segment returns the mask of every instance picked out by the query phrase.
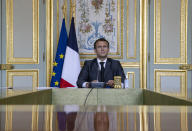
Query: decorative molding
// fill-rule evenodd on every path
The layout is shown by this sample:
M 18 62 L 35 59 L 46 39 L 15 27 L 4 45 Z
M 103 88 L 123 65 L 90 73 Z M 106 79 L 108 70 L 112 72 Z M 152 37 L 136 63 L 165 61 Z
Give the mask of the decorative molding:
M 163 70 L 158 69 L 154 70 L 154 89 L 157 93 L 158 92 L 165 94 L 174 96 L 178 97 L 187 98 L 187 71 L 183 70 Z M 176 76 L 178 77 L 179 75 L 180 79 L 180 91 L 182 92 L 178 93 L 172 93 L 162 92 L 161 89 L 161 77 L 163 76 Z
M 146 106 L 141 106 L 140 108 L 139 106 L 139 110 L 140 122 L 140 130 L 143 131 L 148 131 L 149 126 L 148 128 L 149 125 L 148 124 L 148 114 L 147 116 L 148 111 L 148 107 Z
M 125 68 L 140 68 L 140 66 L 139 62 L 121 62 L 122 67 Z
M 132 75 L 132 88 L 135 88 L 135 72 L 127 72 L 128 80 L 130 80 L 130 75 Z
M 147 22 L 148 18 L 147 20 L 148 12 L 147 14 L 148 10 L 147 11 L 148 4 L 148 0 L 140 0 L 140 88 L 145 89 L 147 89 L 147 35 L 148 29 L 147 31 L 148 27 L 147 24 L 148 24 Z
M 160 110 L 166 110 L 164 113 L 166 113 L 167 109 L 168 109 L 168 107 L 164 108 L 164 107 L 157 106 L 155 107 L 154 108 L 154 131 L 159 131 L 163 130 L 161 128 L 161 112 L 164 112 Z M 181 115 L 180 116 L 181 120 L 180 118 L 181 128 L 180 130 L 183 131 L 188 131 L 188 125 L 187 127 L 188 123 L 187 112 L 187 108 L 185 107 L 176 107 L 175 110 L 175 112 L 180 112 Z
M 39 120 L 38 122 L 39 116 L 39 105 L 32 105 L 32 122 L 31 127 L 32 131 L 38 131 L 38 124 Z
M 29 69 L 31 70 L 22 69 L 24 70 L 20 69 L 18 70 L 6 70 L 6 74 L 7 78 L 6 77 L 7 81 L 7 87 L 13 87 L 14 89 L 13 84 L 13 76 L 32 76 L 33 83 L 32 87 L 34 91 L 39 85 L 39 70 Z
M 7 63 L 10 64 L 39 64 L 39 1 L 37 0 L 32 0 L 33 2 L 33 21 L 33 43 L 33 54 L 32 58 L 19 58 L 14 57 L 14 54 L 13 47 L 14 49 L 13 34 L 14 36 L 13 31 L 13 0 L 6 0 L 6 24 L 7 40 L 6 47 L 7 45 L 6 55 Z
M 128 53 L 130 52 L 128 51 L 129 45 L 129 40 L 128 42 L 129 38 L 129 0 L 127 0 L 127 59 L 136 59 L 136 55 L 137 43 L 137 0 L 134 1 L 135 6 L 134 7 L 134 12 L 135 10 L 134 15 L 134 22 L 135 20 L 134 25 L 134 56 L 132 56 L 130 57 Z
M 51 78 L 51 74 L 53 67 L 53 0 L 47 0 L 46 3 L 46 68 L 47 66 L 46 71 L 47 74 L 46 77 L 47 75 L 46 80 L 46 84 L 48 88 L 50 85 Z
M 5 131 L 12 131 L 12 123 L 13 117 L 12 119 L 13 115 L 13 112 L 12 114 L 13 110 L 13 106 L 11 105 L 4 105 L 6 106 L 6 110 L 5 123 Z
M 154 64 L 187 64 L 187 24 L 188 18 L 187 20 L 188 14 L 188 0 L 181 0 L 180 21 L 181 25 L 180 26 L 181 30 L 180 35 L 180 57 L 178 58 L 161 58 L 161 14 L 161 0 L 154 0 Z
M 53 124 L 52 126 L 53 118 L 53 105 L 47 105 L 45 108 L 45 125 L 44 123 L 45 127 L 44 127 L 46 131 L 52 131 L 53 129 Z

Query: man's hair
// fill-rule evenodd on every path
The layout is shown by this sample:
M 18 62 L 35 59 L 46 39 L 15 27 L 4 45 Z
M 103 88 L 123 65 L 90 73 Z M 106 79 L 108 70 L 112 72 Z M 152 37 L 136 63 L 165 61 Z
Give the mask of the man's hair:
M 108 42 L 107 43 L 109 48 L 109 42 L 104 38 L 101 38 L 97 39 L 94 43 L 94 49 L 96 49 L 96 46 L 97 42 L 102 41 Z

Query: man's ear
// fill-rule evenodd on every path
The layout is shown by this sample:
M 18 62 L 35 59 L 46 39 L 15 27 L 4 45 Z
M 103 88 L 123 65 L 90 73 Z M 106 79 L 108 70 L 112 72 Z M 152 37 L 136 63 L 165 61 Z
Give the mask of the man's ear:
M 94 53 L 96 53 L 96 49 L 94 49 Z

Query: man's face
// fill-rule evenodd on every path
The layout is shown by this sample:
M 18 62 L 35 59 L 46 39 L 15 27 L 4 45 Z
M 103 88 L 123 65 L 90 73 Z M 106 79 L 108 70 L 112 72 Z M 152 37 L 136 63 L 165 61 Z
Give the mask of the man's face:
M 107 57 L 109 50 L 108 43 L 104 41 L 98 41 L 96 44 L 95 52 L 98 58 L 107 58 Z

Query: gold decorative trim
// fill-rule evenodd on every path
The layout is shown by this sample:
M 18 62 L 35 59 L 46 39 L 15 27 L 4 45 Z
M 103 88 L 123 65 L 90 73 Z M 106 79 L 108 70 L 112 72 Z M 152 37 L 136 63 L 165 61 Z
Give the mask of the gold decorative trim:
M 46 84 L 48 88 L 50 86 L 51 74 L 53 66 L 53 0 L 47 0 L 46 5 L 46 43 L 47 47 L 46 48 L 46 57 L 47 55 L 46 64 L 47 67 L 46 70 L 47 75 Z
M 70 0 L 70 21 L 69 19 L 71 25 L 71 20 L 74 14 L 74 18 L 76 16 L 76 12 L 77 11 L 73 12 L 74 9 L 72 9 L 77 7 L 73 5 L 77 5 L 76 4 L 76 0 L 74 0 L 74 4 L 73 4 L 73 0 Z
M 181 16 L 180 14 L 181 19 L 181 23 L 180 28 L 181 28 L 180 37 L 180 57 L 178 58 L 161 58 L 161 0 L 155 0 L 154 3 L 154 38 L 154 64 L 187 64 L 187 22 L 188 12 L 187 14 L 188 8 L 188 0 L 181 0 Z
M 117 131 L 121 131 L 121 125 L 120 112 L 117 112 Z
M 187 107 L 181 107 L 181 131 L 188 131 L 188 118 L 187 115 L 188 117 L 187 112 Z
M 6 44 L 7 48 L 6 49 L 6 59 L 8 64 L 9 62 L 8 58 L 9 60 L 12 55 L 13 58 L 13 0 L 6 0 L 6 28 L 7 26 L 6 31 L 7 36 L 6 39 L 7 43 Z
M 185 107 L 179 107 L 175 109 L 173 109 L 177 112 L 178 112 L 177 110 L 179 109 L 181 114 L 181 119 L 180 124 L 181 122 L 181 129 L 179 130 L 184 131 L 188 131 L 188 125 L 187 112 L 187 108 Z M 161 111 L 161 107 L 163 111 L 163 107 L 157 106 L 155 107 L 154 108 L 154 131 L 161 131 L 161 113 L 160 115 Z M 167 112 L 167 108 L 169 107 L 165 107 L 165 108 Z M 171 111 L 172 113 L 172 110 Z
M 140 88 L 145 89 L 147 89 L 147 30 L 148 32 L 147 27 L 147 14 L 148 16 L 147 12 L 148 0 L 140 0 Z
M 74 17 L 74 23 L 76 23 L 76 16 L 75 18 L 76 14 L 76 0 L 72 1 L 74 0 L 70 0 L 70 15 L 69 13 L 70 17 L 69 15 L 70 20 L 68 21 L 70 21 L 69 26 L 70 28 L 71 22 L 72 17 Z
M 122 67 L 125 68 L 140 68 L 140 66 L 139 62 L 121 62 Z
M 109 55 L 118 55 L 116 56 L 110 56 L 111 58 L 118 59 L 123 59 L 123 32 L 124 30 L 123 31 L 124 16 L 123 18 L 124 14 L 124 5 L 123 7 L 124 3 L 123 2 L 125 1 L 121 0 L 117 0 L 117 27 L 118 28 L 117 33 L 118 31 L 117 36 L 117 52 L 115 53 L 109 53 Z M 70 0 L 70 20 L 73 15 L 76 20 L 75 15 L 76 17 L 76 0 L 75 0 L 73 5 L 73 2 L 74 1 Z M 80 53 L 80 58 L 83 59 L 91 59 L 95 57 L 95 54 L 93 53 Z M 85 56 L 88 55 L 90 56 Z M 121 41 L 120 39 L 121 37 Z
M 0 70 L 10 70 L 14 68 L 14 66 L 10 64 L 0 64 Z
M 148 114 L 147 116 L 148 110 L 148 106 L 143 106 L 143 110 L 144 122 L 144 128 L 145 130 L 143 131 L 147 131 L 149 129 L 148 125 L 149 127 L 148 120 Z
M 10 64 L 39 64 L 39 1 L 37 0 L 33 0 L 33 50 L 33 54 L 32 58 L 22 58 L 14 57 L 14 53 L 13 47 L 14 49 L 13 35 L 14 35 L 13 32 L 13 0 L 6 0 L 6 25 L 7 39 L 6 37 L 7 41 L 6 45 L 7 47 L 6 53 L 7 51 L 6 57 L 7 63 Z
M 7 87 L 13 87 L 14 89 L 13 84 L 13 76 L 32 76 L 33 84 L 32 86 L 34 91 L 39 85 L 39 70 L 27 70 L 23 69 L 25 70 L 7 70 L 6 73 L 7 79 L 6 77 L 7 81 Z
M 183 70 L 161 70 L 158 69 L 154 70 L 154 89 L 157 93 L 158 92 L 165 94 L 174 96 L 178 97 L 187 98 L 187 71 Z M 180 91 L 182 92 L 178 93 L 173 93 L 161 92 L 161 77 L 163 76 L 180 76 Z
M 120 38 L 121 36 L 121 44 L 119 40 L 118 42 L 118 51 L 119 49 L 120 44 L 121 46 L 121 52 L 119 52 L 115 55 L 119 55 L 120 53 L 119 59 L 123 59 L 123 39 L 124 25 L 123 27 L 124 21 L 124 16 L 123 18 L 124 14 L 124 5 L 123 7 L 124 3 L 124 0 L 120 0 L 121 2 L 121 8 L 119 6 L 118 4 L 118 8 L 119 7 L 118 9 L 119 10 L 119 8 L 122 9 L 121 10 L 121 14 L 120 11 L 118 11 L 118 15 L 120 15 L 121 15 L 121 19 L 119 19 L 119 16 L 118 17 L 118 30 L 122 31 L 121 32 L 120 36 L 121 35 L 120 37 L 118 34 L 117 34 Z M 119 3 L 119 1 L 117 2 Z M 119 25 L 120 24 L 122 25 Z
M 38 113 L 39 109 L 39 106 L 37 105 L 32 105 L 32 123 L 31 127 L 32 131 L 38 131 L 38 123 L 39 111 Z
M 161 131 L 161 127 L 160 118 L 160 108 L 161 107 L 158 106 L 154 107 L 154 131 Z
M 132 80 L 133 88 L 135 88 L 135 72 L 127 72 L 128 80 L 130 79 L 130 75 L 134 76 L 132 77 L 133 79 Z
M 131 57 L 130 58 L 128 53 L 129 43 L 128 41 L 129 35 L 128 31 L 129 33 L 129 27 L 128 29 L 129 23 L 129 1 L 127 1 L 127 59 L 136 59 L 136 55 L 137 43 L 137 0 L 135 0 L 135 5 L 134 9 L 135 7 L 134 18 L 134 22 L 135 20 L 134 25 L 134 46 L 135 44 L 134 49 L 134 56 Z
M 127 107 L 129 106 L 125 107 L 125 131 L 129 131 L 129 107 Z
M 140 131 L 148 131 L 148 120 L 147 117 L 148 119 L 147 114 L 147 110 L 148 110 L 147 106 L 140 106 L 139 109 L 140 123 Z
M 12 116 L 12 112 L 13 108 L 12 105 L 6 105 L 6 114 L 5 118 L 6 116 L 5 125 L 5 131 L 12 131 L 12 120 L 13 120 Z
M 121 121 L 120 119 L 121 123 L 120 126 L 121 124 L 121 130 L 124 131 L 125 131 L 124 118 L 124 112 L 120 112 Z
M 127 59 L 128 57 L 129 42 L 129 0 L 127 0 L 127 5 L 126 3 L 127 9 L 127 13 L 126 11 L 127 15 L 127 24 L 126 22 L 127 26 Z
M 63 16 L 64 19 L 65 17 L 65 25 L 67 22 L 67 1 L 65 0 L 63 6 L 62 5 L 62 10 L 63 14 L 62 14 L 59 13 L 60 9 L 60 7 L 59 0 L 57 0 L 57 44 L 59 41 L 60 31 L 61 25 L 59 23 L 60 19 L 59 19 L 61 15 Z
M 67 13 L 68 15 L 67 9 L 68 5 L 68 1 L 65 1 L 64 5 L 65 3 L 64 11 L 65 23 L 66 25 L 67 23 Z
M 179 69 L 184 70 L 189 70 L 187 71 L 192 70 L 192 64 L 184 64 L 186 65 L 181 65 L 180 64 Z
M 34 55 L 33 57 L 36 62 L 37 60 L 36 64 L 39 64 L 39 0 L 33 0 L 33 55 Z
M 136 49 L 137 49 L 137 0 L 135 0 L 135 14 L 134 15 L 135 15 L 134 34 L 135 36 L 134 36 L 135 47 L 134 47 L 134 57 L 132 57 L 132 58 L 135 58 L 136 59 Z M 131 58 L 131 57 L 130 58 Z
M 60 22 L 59 15 L 60 17 L 59 10 L 59 6 L 60 8 L 59 4 L 59 0 L 57 0 L 57 45 L 59 41 L 60 31 L 59 27 L 60 29 L 59 20 Z
M 188 40 L 187 36 L 188 32 L 187 33 L 188 25 L 188 0 L 186 0 L 185 5 L 185 18 L 182 19 L 185 19 L 185 43 L 186 41 L 185 46 L 185 52 L 186 50 L 185 55 L 186 57 L 185 58 L 186 64 L 187 62 L 187 58 L 188 60 L 187 55 L 187 40 Z
M 46 109 L 45 112 L 45 130 L 48 131 L 52 131 L 53 127 L 52 123 L 53 121 L 53 105 L 48 105 L 44 108 Z
M 125 127 L 126 127 L 126 131 L 127 131 L 131 130 L 129 128 L 129 111 L 130 113 L 129 108 L 127 105 L 126 110 L 126 116 L 125 114 L 126 118 L 125 117 L 126 122 Z M 135 108 L 134 110 L 134 131 L 137 131 L 137 120 L 136 122 L 137 118 L 137 112 Z
M 137 120 L 136 122 L 137 118 L 137 112 L 135 110 L 134 116 L 135 122 L 134 127 L 134 131 L 137 131 Z
M 6 31 L 7 36 L 6 39 L 7 43 L 6 44 L 7 48 L 6 49 L 6 54 L 7 52 L 6 57 L 7 63 L 9 63 L 9 60 L 8 59 L 12 56 L 13 58 L 13 0 L 6 0 L 6 28 L 7 26 Z

